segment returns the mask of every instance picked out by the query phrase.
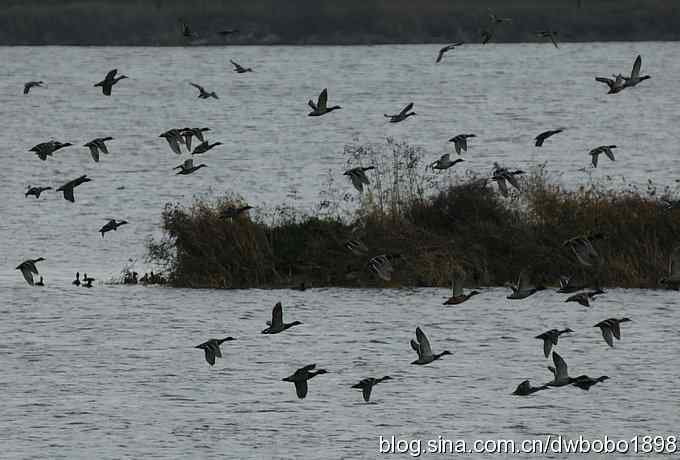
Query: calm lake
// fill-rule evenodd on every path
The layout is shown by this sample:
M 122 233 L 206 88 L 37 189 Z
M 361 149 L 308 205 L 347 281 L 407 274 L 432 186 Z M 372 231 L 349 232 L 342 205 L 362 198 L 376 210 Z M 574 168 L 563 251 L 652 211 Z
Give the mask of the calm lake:
M 160 214 L 166 202 L 189 205 L 194 199 L 237 193 L 259 209 L 285 204 L 309 210 L 317 203 L 329 169 L 343 183 L 345 144 L 384 141 L 387 136 L 421 146 L 435 159 L 453 148 L 446 140 L 459 133 L 476 133 L 459 171 L 489 172 L 494 161 L 523 170 L 544 162 L 553 179 L 570 188 L 598 180 L 617 188 L 657 186 L 676 189 L 680 93 L 673 90 L 680 70 L 680 45 L 673 43 L 572 44 L 467 45 L 447 54 L 441 64 L 433 64 L 439 46 L 138 48 L 26 47 L 0 48 L 0 119 L 5 132 L 0 210 L 0 391 L 3 395 L 0 428 L 2 458 L 123 458 L 346 459 L 379 457 L 379 436 L 409 439 L 534 439 L 549 434 L 591 438 L 679 434 L 680 369 L 673 363 L 680 352 L 678 293 L 611 289 L 587 310 L 548 290 L 521 301 L 506 300 L 507 290 L 491 287 L 461 306 L 443 307 L 447 289 L 344 290 L 340 289 L 218 291 L 106 285 L 132 259 L 136 271 L 144 271 L 145 242 L 160 235 Z M 608 375 L 610 379 L 586 392 L 574 387 L 555 388 L 524 398 L 509 395 L 527 377 L 536 385 L 552 380 L 537 333 L 568 326 L 576 333 L 561 337 L 557 348 L 573 375 Z M 160 132 L 186 126 L 211 128 L 208 139 L 225 143 L 195 159 L 209 166 L 190 176 L 176 176 L 172 169 L 189 156 L 173 154 Z M 629 72 L 638 53 L 652 79 L 614 96 L 593 77 Z M 408 344 L 419 324 L 429 336 L 434 351 L 450 350 L 453 354 L 425 367 L 408 364 L 417 357 Z M 75 189 L 76 204 L 49 190 L 38 199 L 23 197 L 28 185 L 58 186 L 85 173 L 93 180 Z M 310 362 L 329 372 L 310 381 L 308 398 L 297 400 L 292 384 L 280 380 Z M 303 324 L 273 337 L 260 334 L 275 302 L 282 301 L 286 321 L 300 320 Z M 622 326 L 622 339 L 609 349 L 594 324 L 606 318 L 626 316 L 633 321 Z M 222 346 L 223 357 L 211 368 L 194 346 L 212 337 L 236 336 Z M 27 258 L 45 257 L 38 266 L 46 287 L 29 287 L 14 267 Z M 320 118 L 307 117 L 307 102 L 328 87 L 329 103 L 343 108 Z M 43 162 L 28 149 L 51 138 L 75 144 Z M 374 389 L 370 405 L 350 386 L 365 377 L 392 376 Z M 115 86 L 109 99 L 93 86 L 113 67 L 129 77 Z M 597 170 L 590 169 L 588 150 L 603 144 L 617 144 L 615 163 L 603 157 Z M 101 136 L 115 137 L 99 163 L 93 162 L 84 143 Z M 388 124 L 382 114 L 395 113 L 412 100 L 418 115 L 398 124 Z M 97 232 L 109 217 L 131 222 L 103 238 Z M 98 279 L 91 290 L 70 285 L 76 270 Z M 560 127 L 566 130 L 535 149 L 532 140 L 539 132 Z M 220 99 L 200 100 L 190 81 L 216 92 Z M 24 82 L 43 79 L 49 87 L 22 94 Z M 230 58 L 255 71 L 242 75 L 232 72 Z

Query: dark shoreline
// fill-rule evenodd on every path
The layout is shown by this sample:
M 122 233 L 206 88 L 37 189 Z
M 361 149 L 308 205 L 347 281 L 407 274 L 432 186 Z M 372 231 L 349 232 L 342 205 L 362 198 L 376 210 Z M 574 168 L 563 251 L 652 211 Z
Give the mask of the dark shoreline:
M 34 0 L 8 0 L 0 12 L 0 46 L 37 46 L 41 45 L 84 46 L 295 45 L 352 45 L 438 43 L 460 40 L 470 43 L 479 43 L 481 30 L 494 29 L 493 43 L 540 42 L 534 34 L 540 30 L 555 30 L 563 42 L 624 41 L 680 41 L 680 3 L 666 0 L 544 0 L 521 0 L 510 2 L 495 0 L 479 0 L 473 3 L 461 0 L 422 0 L 416 3 L 404 0 L 349 0 L 342 2 L 327 0 L 292 0 L 283 7 L 276 0 L 245 1 L 199 0 L 189 3 L 181 0 L 125 1 L 112 2 L 91 0 L 53 2 Z M 496 16 L 511 18 L 513 22 L 493 25 L 489 15 L 490 8 Z M 192 37 L 185 37 L 182 33 L 182 23 L 190 25 Z M 238 28 L 238 34 L 220 36 L 219 31 Z

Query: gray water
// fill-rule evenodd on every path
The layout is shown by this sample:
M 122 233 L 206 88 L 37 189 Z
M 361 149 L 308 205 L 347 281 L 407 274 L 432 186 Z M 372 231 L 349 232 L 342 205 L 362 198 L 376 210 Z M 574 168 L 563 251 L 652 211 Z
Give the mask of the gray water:
M 159 235 L 160 213 L 165 202 L 190 204 L 195 197 L 213 198 L 234 191 L 258 207 L 287 203 L 306 209 L 318 201 L 328 168 L 340 175 L 344 167 L 343 146 L 350 142 L 382 142 L 388 136 L 422 146 L 435 158 L 451 148 L 446 139 L 464 131 L 476 133 L 463 168 L 486 172 L 494 161 L 523 169 L 544 161 L 555 179 L 572 188 L 591 180 L 607 180 L 617 188 L 648 181 L 674 187 L 680 95 L 672 89 L 680 69 L 680 49 L 675 43 L 626 43 L 614 44 L 506 45 L 462 47 L 434 66 L 437 46 L 176 48 L 0 48 L 0 116 L 5 133 L 0 210 L 0 395 L 0 442 L 6 458 L 375 458 L 380 435 L 411 439 L 531 439 L 550 433 L 595 438 L 678 433 L 678 369 L 677 294 L 659 291 L 611 290 L 589 309 L 563 303 L 563 296 L 544 292 L 519 303 L 503 299 L 506 291 L 491 288 L 459 307 L 442 307 L 446 289 L 395 290 L 221 291 L 113 286 L 105 283 L 132 259 L 142 272 L 146 239 Z M 508 395 L 523 378 L 538 384 L 551 379 L 537 334 L 555 326 L 577 331 L 557 346 L 573 374 L 608 375 L 611 379 L 585 392 L 573 387 L 553 389 L 522 399 Z M 191 176 L 175 176 L 171 169 L 182 161 L 158 135 L 171 127 L 210 126 L 210 140 L 226 143 L 199 159 L 210 166 Z M 65 148 L 43 163 L 27 149 L 52 137 L 79 145 L 107 134 L 113 136 L 109 155 L 94 163 L 85 147 Z M 592 77 L 628 71 L 638 52 L 652 79 L 612 97 Z M 454 353 L 426 367 L 408 365 L 416 357 L 408 344 L 418 324 L 429 334 L 434 350 L 448 349 Z M 94 180 L 77 188 L 75 205 L 50 191 L 37 200 L 22 197 L 27 185 L 58 185 L 85 173 Z M 330 372 L 311 381 L 308 398 L 298 401 L 290 384 L 279 380 L 312 361 Z M 592 325 L 604 318 L 630 316 L 617 347 L 610 350 Z M 289 321 L 300 320 L 305 324 L 277 336 L 259 335 L 279 299 Z M 222 345 L 224 357 L 211 369 L 194 346 L 210 337 L 233 335 L 239 340 Z M 306 103 L 324 87 L 343 109 L 320 118 L 308 118 Z M 44 256 L 39 268 L 48 286 L 31 289 L 14 268 L 23 259 Z M 592 146 L 617 143 L 617 162 L 602 159 L 599 169 L 582 172 Z M 131 78 L 114 86 L 114 96 L 106 99 L 92 85 L 114 66 Z M 376 387 L 370 405 L 350 385 L 367 376 L 395 378 Z M 412 100 L 418 116 L 396 125 L 386 123 L 382 114 L 395 112 Z M 567 129 L 538 150 L 531 145 L 534 135 L 555 126 Z M 97 229 L 113 216 L 131 223 L 101 239 Z M 91 290 L 70 286 L 76 269 L 98 278 Z M 220 100 L 197 100 L 191 80 L 219 93 Z M 24 81 L 44 79 L 50 86 L 21 95 Z M 230 72 L 230 58 L 256 70 L 243 76 Z

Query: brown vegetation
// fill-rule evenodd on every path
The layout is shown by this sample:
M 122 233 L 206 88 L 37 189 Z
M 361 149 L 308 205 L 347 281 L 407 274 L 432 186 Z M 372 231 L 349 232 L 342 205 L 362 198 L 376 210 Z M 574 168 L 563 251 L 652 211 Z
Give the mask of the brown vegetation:
M 500 285 L 513 280 L 524 269 L 535 282 L 555 286 L 560 275 L 573 276 L 593 286 L 656 287 L 667 271 L 669 254 L 678 242 L 680 210 L 668 210 L 659 202 L 656 189 L 615 191 L 593 184 L 571 192 L 551 183 L 545 171 L 537 166 L 522 183 L 522 191 L 505 198 L 498 193 L 493 182 L 485 178 L 455 177 L 424 170 L 419 149 L 390 141 L 386 146 L 348 147 L 349 165 L 370 163 L 377 166 L 370 188 L 362 196 L 357 211 L 347 216 L 341 203 L 355 196 L 336 191 L 331 183 L 316 216 L 303 215 L 288 208 L 279 208 L 254 220 L 246 215 L 231 219 L 222 217 L 223 210 L 237 203 L 232 197 L 213 204 L 199 201 L 189 208 L 168 205 L 163 213 L 164 240 L 150 243 L 150 260 L 165 267 L 169 281 L 173 286 L 234 288 L 295 286 L 303 282 L 308 286 L 448 286 L 453 276 L 465 276 L 467 285 Z M 607 238 L 594 244 L 602 259 L 598 267 L 582 267 L 563 242 L 572 236 L 603 232 Z M 369 258 L 386 253 L 392 258 L 395 269 L 392 282 L 384 283 L 368 267 Z M 363 256 L 354 255 L 343 246 L 348 239 L 360 239 L 370 250 Z

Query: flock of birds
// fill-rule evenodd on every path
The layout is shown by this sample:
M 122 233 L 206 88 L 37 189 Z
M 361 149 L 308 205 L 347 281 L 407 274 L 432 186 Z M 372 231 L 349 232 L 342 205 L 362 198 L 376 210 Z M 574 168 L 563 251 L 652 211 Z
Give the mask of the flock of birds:
M 587 375 L 569 376 L 566 362 L 553 348 L 558 342 L 559 337 L 574 332 L 568 329 L 552 329 L 536 336 L 543 344 L 545 358 L 552 356 L 554 366 L 548 366 L 553 375 L 553 380 L 534 388 L 528 379 L 519 384 L 513 394 L 525 396 L 548 388 L 572 385 L 586 390 L 610 377 L 604 376 L 594 378 Z M 192 155 L 202 155 L 223 143 L 211 143 L 206 139 L 207 127 L 171 128 L 160 135 L 175 154 L 181 155 L 183 148 Z M 563 244 L 572 250 L 578 262 L 586 267 L 597 265 L 600 258 L 593 242 L 604 237 L 600 234 L 574 237 Z M 610 95 L 634 86 L 651 77 L 640 75 L 642 60 L 638 55 L 629 76 L 618 73 L 611 78 L 597 77 L 597 81 L 608 85 Z M 447 350 L 434 354 L 428 337 L 418 326 L 410 343 L 418 358 L 410 364 L 427 365 L 451 353 Z M 561 280 L 558 292 L 574 294 L 565 300 L 589 307 L 592 300 L 605 293 L 600 289 L 586 291 L 587 285 L 576 285 L 570 278 Z M 315 363 L 300 368 L 282 381 L 294 383 L 298 398 L 305 398 L 308 391 L 308 380 L 328 372 L 324 369 L 317 369 Z M 495 163 L 489 180 L 496 182 L 500 193 L 506 197 L 510 191 L 508 185 L 520 190 L 517 176 L 525 173 L 521 170 L 505 168 Z M 608 318 L 593 325 L 599 328 L 607 345 L 614 348 L 614 339 L 621 339 L 620 324 L 631 320 L 627 318 Z M 283 320 L 283 309 L 280 302 L 273 307 L 271 320 L 262 334 L 278 334 L 301 324 L 298 320 L 287 324 Z M 315 100 L 309 100 L 309 117 L 320 117 L 341 109 L 339 105 L 328 105 L 328 89 L 323 89 Z M 390 280 L 394 271 L 393 257 L 383 254 L 371 258 L 368 263 L 372 271 L 383 280 Z M 222 357 L 221 344 L 235 340 L 232 336 L 221 339 L 212 338 L 195 347 L 204 350 L 206 360 L 212 367 L 217 357 Z M 343 172 L 360 194 L 370 182 L 367 172 L 373 170 L 374 166 L 359 166 Z M 507 299 L 520 300 L 546 288 L 529 284 L 524 273 L 520 275 Z M 46 260 L 41 257 L 24 261 L 16 267 L 29 285 L 44 286 L 43 278 L 36 282 L 33 275 L 39 275 L 36 263 Z M 59 150 L 74 145 L 50 139 L 29 149 L 45 161 Z M 474 291 L 464 294 L 462 279 L 454 279 L 451 296 L 444 305 L 462 304 L 480 292 Z M 94 87 L 100 87 L 104 96 L 111 96 L 114 86 L 128 77 L 113 69 Z M 100 161 L 100 154 L 109 154 L 106 142 L 114 140 L 108 136 L 94 139 L 84 144 L 95 162 Z M 85 174 L 56 188 L 69 202 L 75 202 L 74 188 L 91 181 Z M 371 377 L 363 379 L 351 387 L 362 390 L 364 400 L 368 403 L 374 386 L 392 378 L 385 376 L 380 378 Z M 669 274 L 661 283 L 676 288 L 680 285 L 680 254 L 673 254 Z M 482 31 L 482 42 L 487 43 L 494 35 L 495 28 L 512 22 L 510 18 L 500 18 L 490 12 L 490 27 Z M 457 155 L 467 152 L 469 140 L 477 136 L 471 133 L 461 133 L 449 139 Z M 434 172 L 446 170 L 465 159 L 451 159 L 451 154 L 447 153 L 428 165 Z M 592 167 L 598 167 L 598 157 L 603 154 L 613 161 L 615 145 L 601 145 L 590 150 Z M 415 116 L 414 103 L 410 102 L 398 113 L 385 116 L 390 123 L 399 123 Z M 189 175 L 207 166 L 203 163 L 196 165 L 191 157 L 175 168 L 178 175 Z M 346 250 L 358 255 L 365 255 L 369 249 L 360 240 L 352 239 L 345 243 Z M 535 147 L 541 147 L 546 140 L 565 130 L 561 128 L 544 131 L 535 137 Z M 101 236 L 128 223 L 124 220 L 110 219 L 100 230 Z M 220 99 L 216 93 L 192 82 L 200 99 Z M 224 210 L 224 218 L 236 218 L 253 207 L 247 205 Z M 459 42 L 442 47 L 437 54 L 435 62 L 440 63 L 445 55 L 463 44 Z M 42 193 L 53 188 L 48 186 L 29 186 L 26 196 L 34 196 L 39 199 Z M 48 88 L 44 81 L 29 81 L 24 86 L 24 94 L 28 95 L 33 88 Z M 549 39 L 558 48 L 556 31 L 546 30 L 537 32 L 537 36 Z M 94 278 L 84 275 L 82 283 L 77 272 L 73 285 L 91 287 Z M 234 72 L 242 74 L 254 71 L 231 60 Z M 182 23 L 182 35 L 189 38 L 198 36 L 186 23 Z M 192 151 L 192 138 L 199 142 Z M 238 32 L 230 29 L 224 35 Z

